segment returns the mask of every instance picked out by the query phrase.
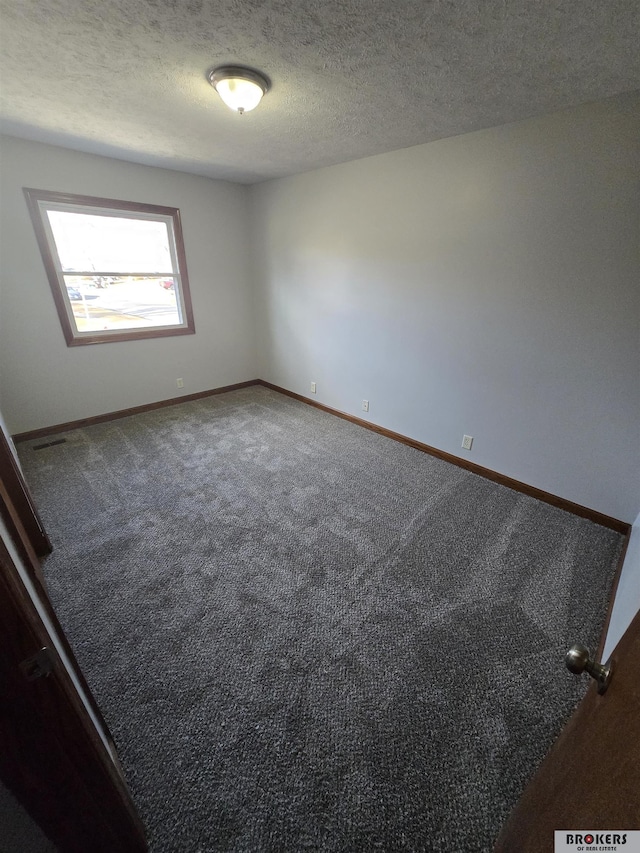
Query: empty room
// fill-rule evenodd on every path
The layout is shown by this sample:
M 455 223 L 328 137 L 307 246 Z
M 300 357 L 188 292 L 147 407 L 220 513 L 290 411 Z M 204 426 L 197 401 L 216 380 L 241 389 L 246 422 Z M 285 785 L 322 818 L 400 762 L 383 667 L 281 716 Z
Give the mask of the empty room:
M 637 2 L 329 2 L 0 1 L 0 638 L 3 692 L 0 717 L 0 851 L 186 852 L 577 851 L 589 833 L 640 839 L 640 60 Z

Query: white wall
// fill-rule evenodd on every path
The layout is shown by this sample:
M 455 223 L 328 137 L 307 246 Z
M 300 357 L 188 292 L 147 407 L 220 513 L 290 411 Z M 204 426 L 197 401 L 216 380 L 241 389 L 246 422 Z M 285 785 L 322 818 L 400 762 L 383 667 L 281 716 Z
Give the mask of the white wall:
M 0 211 L 0 380 L 3 413 L 13 433 L 152 402 L 256 378 L 256 365 L 250 284 L 244 241 L 247 212 L 247 187 L 4 137 L 1 150 L 0 173 L 2 203 Z M 180 207 L 196 330 L 195 335 L 67 348 L 22 192 L 24 186 Z M 175 380 L 184 378 L 184 389 L 178 393 Z
M 457 455 L 463 432 L 475 436 L 470 460 L 631 523 L 640 508 L 640 431 L 638 237 L 638 147 L 640 97 L 637 93 L 534 120 L 449 139 L 248 188 L 5 137 L 1 162 L 0 383 L 3 410 L 10 430 L 16 432 L 177 396 L 176 377 L 185 378 L 184 394 L 259 377 L 306 394 L 311 380 L 318 382 L 317 400 L 364 417 L 359 401 L 371 400 L 370 420 Z M 145 201 L 181 208 L 197 331 L 195 336 L 69 348 L 65 344 L 21 190 L 25 186 Z M 256 242 L 252 271 L 247 264 L 244 239 L 250 213 Z
M 471 461 L 630 523 L 640 510 L 640 382 L 640 299 L 638 250 L 640 97 L 637 93 L 537 119 L 470 134 L 262 184 L 252 188 L 261 343 L 261 377 L 309 397 L 309 381 L 317 381 L 317 401 L 362 417 L 361 400 L 369 399 L 371 421 L 459 456 L 463 432 L 474 436 Z
M 640 610 L 640 513 L 633 525 L 613 607 L 610 624 L 601 660 L 606 661 L 635 616 Z

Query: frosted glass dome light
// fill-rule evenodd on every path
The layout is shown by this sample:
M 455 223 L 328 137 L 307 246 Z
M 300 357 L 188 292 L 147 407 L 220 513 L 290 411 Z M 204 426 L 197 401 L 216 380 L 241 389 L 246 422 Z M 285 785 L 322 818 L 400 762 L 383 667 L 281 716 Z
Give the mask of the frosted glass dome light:
M 216 69 L 209 73 L 208 78 L 211 84 L 216 90 L 225 104 L 231 109 L 241 114 L 255 109 L 269 88 L 269 82 L 265 77 L 257 72 L 244 68 L 227 66 Z

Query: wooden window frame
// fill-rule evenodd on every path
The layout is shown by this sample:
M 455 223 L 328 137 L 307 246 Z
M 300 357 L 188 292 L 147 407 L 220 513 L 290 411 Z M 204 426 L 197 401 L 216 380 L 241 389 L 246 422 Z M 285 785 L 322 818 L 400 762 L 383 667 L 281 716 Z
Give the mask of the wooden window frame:
M 120 200 L 27 188 L 23 188 L 24 193 L 61 326 L 68 347 L 183 335 L 196 333 L 189 285 L 185 250 L 179 209 L 175 208 Z M 171 273 L 176 281 L 176 298 L 182 314 L 181 325 L 136 328 L 114 331 L 104 331 L 78 332 L 72 319 L 71 305 L 67 293 L 62 270 L 54 240 L 50 238 L 44 221 L 47 204 L 62 209 L 74 207 L 104 209 L 126 213 L 149 214 L 149 219 L 169 220 L 175 260 L 178 268 Z M 136 217 L 144 220 L 144 215 Z

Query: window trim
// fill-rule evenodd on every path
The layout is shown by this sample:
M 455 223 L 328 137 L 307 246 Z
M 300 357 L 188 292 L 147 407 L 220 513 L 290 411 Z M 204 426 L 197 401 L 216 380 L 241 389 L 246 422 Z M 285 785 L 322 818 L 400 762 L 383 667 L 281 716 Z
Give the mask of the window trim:
M 58 315 L 68 347 L 183 335 L 196 334 L 188 277 L 180 213 L 179 209 L 175 208 L 128 201 L 27 188 L 23 188 L 31 219 Z M 69 314 L 70 308 L 63 294 L 64 276 L 59 270 L 53 252 L 56 242 L 50 243 L 41 202 L 72 206 L 104 209 L 142 214 L 146 213 L 170 219 L 172 223 L 175 254 L 178 269 L 171 275 L 178 280 L 183 313 L 183 325 L 146 328 L 136 328 L 120 331 L 77 333 Z

